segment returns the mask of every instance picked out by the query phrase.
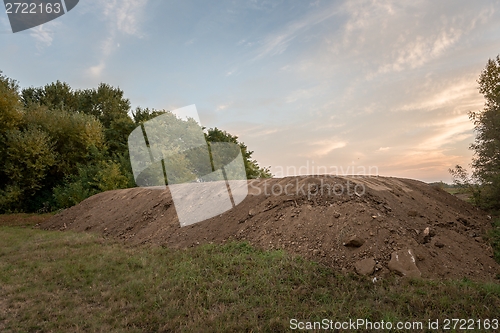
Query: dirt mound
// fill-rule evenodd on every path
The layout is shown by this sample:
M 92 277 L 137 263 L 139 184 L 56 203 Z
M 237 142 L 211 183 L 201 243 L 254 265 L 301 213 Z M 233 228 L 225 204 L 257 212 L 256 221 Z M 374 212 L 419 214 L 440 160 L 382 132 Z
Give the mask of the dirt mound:
M 185 227 L 180 227 L 170 191 L 139 188 L 111 191 L 96 195 L 56 215 L 41 226 L 45 229 L 89 231 L 100 233 L 105 236 L 122 239 L 132 244 L 154 243 L 173 248 L 183 248 L 211 242 L 220 243 L 230 239 L 245 240 L 264 249 L 284 249 L 344 271 L 356 271 L 364 275 L 384 276 L 392 270 L 400 275 L 419 276 L 426 278 L 457 278 L 466 277 L 477 280 L 492 280 L 500 271 L 500 267 L 492 258 L 493 252 L 483 238 L 491 223 L 486 214 L 443 190 L 415 180 L 383 177 L 294 177 L 249 181 L 249 195 L 241 204 L 219 216 Z

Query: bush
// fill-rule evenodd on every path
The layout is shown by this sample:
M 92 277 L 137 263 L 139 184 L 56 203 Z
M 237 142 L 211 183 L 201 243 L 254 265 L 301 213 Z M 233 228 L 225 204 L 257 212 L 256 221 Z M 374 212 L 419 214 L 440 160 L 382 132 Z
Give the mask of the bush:
M 106 161 L 99 161 L 85 165 L 79 165 L 78 170 L 78 174 L 66 178 L 65 184 L 55 187 L 53 193 L 57 209 L 70 207 L 82 201 L 91 196 L 104 191 L 119 189 L 129 187 L 129 178 L 123 174 L 119 164 L 113 161 L 110 160 Z

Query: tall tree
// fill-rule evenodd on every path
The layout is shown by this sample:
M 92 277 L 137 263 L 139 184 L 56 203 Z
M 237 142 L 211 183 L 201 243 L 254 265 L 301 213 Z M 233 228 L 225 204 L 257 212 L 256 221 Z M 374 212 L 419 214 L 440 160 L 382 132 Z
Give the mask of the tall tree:
M 57 80 L 56 82 L 48 84 L 43 87 L 36 88 L 32 87 L 23 89 L 21 95 L 24 106 L 27 107 L 33 104 L 37 104 L 46 106 L 51 109 L 71 110 L 74 111 L 78 109 L 78 102 L 76 94 L 68 84 Z
M 4 166 L 8 162 L 7 157 L 7 142 L 9 139 L 9 133 L 17 128 L 17 127 L 22 121 L 23 116 L 22 111 L 22 106 L 19 95 L 17 82 L 3 75 L 0 70 L 0 166 Z M 5 168 L 1 167 L 0 170 L 0 189 L 6 185 L 8 175 L 5 172 Z
M 489 59 L 485 68 L 481 73 L 478 80 L 479 86 L 479 92 L 484 95 L 485 101 L 485 105 L 483 110 L 475 112 L 471 112 L 469 116 L 474 123 L 476 135 L 475 141 L 470 147 L 476 152 L 472 164 L 474 177 L 481 185 L 481 195 L 485 207 L 492 208 L 500 208 L 500 55 L 494 59 Z
M 84 113 L 93 115 L 101 122 L 105 129 L 105 135 L 107 143 L 111 151 L 121 155 L 126 154 L 127 148 L 127 142 L 128 136 L 134 128 L 134 123 L 128 113 L 130 109 L 130 101 L 124 97 L 124 92 L 120 88 L 116 88 L 102 82 L 97 89 L 88 89 L 75 92 L 79 101 L 79 110 Z
M 14 129 L 21 122 L 22 118 L 22 114 L 21 110 L 22 106 L 20 102 L 20 97 L 18 92 L 19 88 L 16 81 L 9 78 L 3 75 L 1 70 L 0 72 L 0 133 L 5 134 L 7 130 Z

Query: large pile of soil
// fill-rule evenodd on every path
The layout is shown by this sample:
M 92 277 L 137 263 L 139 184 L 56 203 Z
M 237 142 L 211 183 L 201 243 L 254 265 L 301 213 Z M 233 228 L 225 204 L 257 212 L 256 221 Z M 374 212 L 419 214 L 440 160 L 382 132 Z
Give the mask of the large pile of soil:
M 425 278 L 468 278 L 476 280 L 492 280 L 500 271 L 500 266 L 492 259 L 493 251 L 483 238 L 491 225 L 490 217 L 483 212 L 439 188 L 415 180 L 383 177 L 294 177 L 249 181 L 249 194 L 245 200 L 233 209 L 205 221 L 181 228 L 169 190 L 136 188 L 100 193 L 56 215 L 41 226 L 45 229 L 88 231 L 99 233 L 106 237 L 118 238 L 132 244 L 158 244 L 172 248 L 183 248 L 205 243 L 222 243 L 229 239 L 246 240 L 259 247 L 267 249 L 284 249 L 341 270 L 380 277 L 393 271 L 401 275 L 416 275 Z

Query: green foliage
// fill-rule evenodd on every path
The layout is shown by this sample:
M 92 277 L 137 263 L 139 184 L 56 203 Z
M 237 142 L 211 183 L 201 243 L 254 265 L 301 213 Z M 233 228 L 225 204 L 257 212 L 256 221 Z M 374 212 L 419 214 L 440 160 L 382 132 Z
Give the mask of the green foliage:
M 198 133 L 206 128 L 200 128 L 198 124 L 192 119 L 185 121 L 177 118 L 172 112 L 158 110 L 137 108 L 135 113 L 133 113 L 133 117 L 136 124 L 141 124 L 158 116 L 163 115 L 167 117 L 162 125 L 157 128 L 162 129 L 157 133 L 148 133 L 148 137 L 150 141 L 165 142 L 171 144 L 177 142 L 179 137 L 183 137 L 183 144 L 190 145 L 196 145 L 201 143 Z M 217 128 L 210 128 L 205 133 L 205 139 L 209 146 L 213 143 L 233 143 L 239 146 L 243 157 L 247 179 L 264 178 L 268 178 L 272 177 L 269 168 L 260 168 L 257 161 L 252 159 L 253 151 L 249 151 L 246 145 L 237 139 L 239 138 Z M 178 156 L 171 156 L 174 160 L 170 162 L 178 165 L 169 169 L 184 170 L 191 170 L 193 174 L 208 174 L 210 171 L 197 170 L 197 166 L 203 166 L 208 162 L 204 160 L 204 155 L 195 150 L 189 152 L 185 152 L 185 160 Z M 190 176 L 186 174 L 175 178 L 186 180 L 193 180 L 195 176 Z M 178 148 L 183 148 L 182 147 L 169 147 L 168 150 L 172 151 Z M 163 140 L 155 140 L 161 136 Z M 212 148 L 210 150 L 212 155 Z M 234 154 L 227 154 L 231 156 Z M 213 156 L 211 156 L 213 163 Z
M 8 130 L 14 129 L 21 122 L 22 116 L 20 98 L 18 91 L 19 88 L 16 81 L 13 80 L 4 76 L 0 70 L 0 133 L 3 135 Z
M 200 142 L 205 143 L 201 127 L 192 119 L 186 121 L 179 119 L 172 113 L 161 110 L 137 108 L 129 117 L 130 103 L 121 89 L 102 83 L 96 89 L 74 90 L 66 83 L 58 81 L 39 87 L 24 88 L 20 93 L 17 82 L 4 76 L 0 73 L 0 212 L 19 211 L 48 211 L 71 206 L 94 194 L 104 191 L 135 186 L 128 149 L 128 137 L 137 126 L 160 115 L 164 115 L 161 126 L 147 133 L 152 142 L 163 143 L 157 147 L 164 154 L 170 154 L 164 163 L 178 173 L 170 175 L 174 183 L 196 180 L 198 174 L 206 174 L 212 171 L 199 168 L 206 167 L 209 156 L 198 153 L 196 149 L 187 150 L 182 148 L 198 146 Z M 206 137 L 217 142 L 235 142 L 242 148 L 248 178 L 255 178 L 261 175 L 270 176 L 267 169 L 260 169 L 245 145 L 238 142 L 238 138 L 214 128 Z M 154 177 L 163 176 L 153 173 L 149 176 L 146 169 L 145 175 L 154 183 Z M 165 147 L 164 143 L 169 143 L 170 147 Z
M 16 129 L 18 125 L 22 120 L 23 115 L 18 90 L 18 86 L 16 82 L 4 76 L 0 70 L 0 166 L 7 164 L 7 156 L 6 152 L 7 144 L 7 134 L 8 132 Z M 6 189 L 7 183 L 7 176 L 3 167 L 0 170 L 0 190 L 4 191 L 8 190 L 8 192 L 15 192 L 17 191 Z M 0 208 L 5 205 L 1 203 L 3 196 L 0 199 Z
M 470 117 L 474 122 L 476 134 L 475 142 L 470 146 L 475 152 L 475 157 L 472 164 L 474 170 L 473 175 L 483 187 L 482 199 L 482 205 L 487 208 L 500 208 L 500 55 L 494 59 L 490 59 L 481 74 L 478 81 L 479 85 L 479 92 L 483 94 L 486 100 L 484 110 L 470 113 Z
M 6 161 L 3 168 L 3 172 L 9 180 L 3 190 L 0 191 L 0 211 L 17 210 L 22 209 L 23 203 L 31 198 L 39 190 L 43 187 L 43 182 L 47 175 L 48 170 L 56 163 L 56 155 L 53 144 L 49 135 L 45 132 L 30 124 L 30 126 L 24 130 L 12 130 L 7 133 L 7 138 Z
M 252 159 L 252 154 L 255 152 L 248 150 L 247 146 L 242 142 L 238 141 L 239 138 L 217 128 L 209 129 L 206 134 L 206 139 L 209 143 L 220 142 L 228 142 L 238 144 L 240 147 L 244 161 L 245 168 L 246 174 L 248 179 L 265 178 L 270 178 L 273 176 L 268 168 L 263 168 L 258 165 L 257 161 Z
M 97 160 L 96 162 L 78 166 L 78 174 L 67 177 L 65 183 L 54 188 L 54 196 L 56 203 L 59 208 L 66 208 L 74 205 L 95 194 L 105 191 L 125 188 L 129 187 L 129 178 L 123 173 L 119 164 L 110 160 Z
M 78 110 L 78 99 L 75 95 L 75 93 L 67 83 L 57 81 L 57 82 L 49 84 L 43 87 L 36 88 L 32 87 L 23 89 L 21 95 L 22 102 L 26 108 L 33 104 L 42 105 L 46 106 L 51 109 L 70 110 Z
M 481 73 L 478 80 L 479 86 L 479 92 L 484 95 L 485 101 L 485 106 L 483 110 L 469 113 L 469 117 L 474 123 L 476 135 L 475 142 L 469 147 L 475 152 L 472 164 L 473 171 L 470 178 L 464 168 L 457 166 L 450 170 L 455 182 L 471 194 L 474 203 L 479 206 L 486 209 L 496 209 L 500 208 L 500 55 L 494 59 L 489 59 L 485 68 Z
M 167 111 L 146 108 L 142 109 L 144 108 L 137 107 L 135 112 L 132 113 L 133 119 L 136 125 L 138 125 L 152 119 L 165 113 Z
M 36 126 L 48 134 L 52 139 L 58 157 L 54 174 L 61 178 L 65 175 L 76 173 L 77 164 L 86 162 L 90 150 L 95 147 L 99 150 L 106 150 L 106 144 L 102 124 L 92 116 L 84 114 L 55 109 L 47 109 L 47 107 L 36 105 L 32 105 L 25 110 L 24 123 Z
M 84 114 L 92 116 L 100 122 L 103 126 L 105 139 L 110 150 L 116 153 L 124 153 L 127 149 L 127 140 L 128 136 L 134 127 L 134 123 L 128 114 L 130 107 L 130 101 L 123 96 L 124 94 L 122 90 L 103 83 L 100 84 L 97 89 L 74 90 L 66 83 L 58 81 L 42 87 L 36 88 L 31 87 L 22 90 L 22 100 L 26 109 L 34 105 L 39 106 L 44 106 L 51 110 L 63 110 L 75 114 Z

